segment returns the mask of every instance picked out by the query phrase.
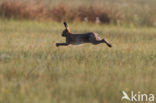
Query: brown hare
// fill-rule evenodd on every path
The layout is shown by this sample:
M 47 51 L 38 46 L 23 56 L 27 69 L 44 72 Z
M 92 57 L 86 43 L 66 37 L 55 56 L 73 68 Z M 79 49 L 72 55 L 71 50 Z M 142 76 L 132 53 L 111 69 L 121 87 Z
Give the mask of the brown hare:
M 108 43 L 105 39 L 101 39 L 98 35 L 97 33 L 93 32 L 79 34 L 75 34 L 71 33 L 69 27 L 65 21 L 64 23 L 65 29 L 62 33 L 62 36 L 65 37 L 66 37 L 66 42 L 64 43 L 56 43 L 57 48 L 59 46 L 68 46 L 69 44 L 76 45 L 82 44 L 85 43 L 91 43 L 95 45 L 98 44 L 102 43 L 106 43 L 108 47 L 112 47 L 112 45 Z

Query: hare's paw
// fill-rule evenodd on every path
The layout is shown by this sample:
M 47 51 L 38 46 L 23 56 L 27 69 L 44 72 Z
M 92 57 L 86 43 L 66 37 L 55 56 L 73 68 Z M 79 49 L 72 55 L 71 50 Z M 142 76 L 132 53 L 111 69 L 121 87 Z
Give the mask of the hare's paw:
M 60 44 L 56 43 L 56 47 L 60 46 L 58 45 Z

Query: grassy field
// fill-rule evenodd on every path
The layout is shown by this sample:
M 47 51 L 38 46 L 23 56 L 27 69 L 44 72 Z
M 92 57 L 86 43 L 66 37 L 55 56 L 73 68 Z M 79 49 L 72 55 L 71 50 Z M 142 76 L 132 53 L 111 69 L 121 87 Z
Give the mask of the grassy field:
M 156 47 L 156 28 L 148 27 L 119 26 L 78 23 L 69 24 L 72 32 L 77 33 L 81 33 L 91 31 L 99 32 L 100 37 L 105 37 L 113 46 L 113 48 L 109 48 L 104 44 L 100 44 L 96 46 L 90 44 L 86 44 L 78 46 L 58 47 L 60 48 L 55 47 L 55 42 L 65 42 L 64 38 L 61 37 L 61 33 L 64 28 L 63 24 L 54 22 L 19 21 L 15 20 L 1 20 L 0 21 L 0 103 L 129 103 L 126 101 L 121 101 L 122 93 L 123 90 L 129 93 L 131 91 L 145 93 L 152 93 L 156 95 Z

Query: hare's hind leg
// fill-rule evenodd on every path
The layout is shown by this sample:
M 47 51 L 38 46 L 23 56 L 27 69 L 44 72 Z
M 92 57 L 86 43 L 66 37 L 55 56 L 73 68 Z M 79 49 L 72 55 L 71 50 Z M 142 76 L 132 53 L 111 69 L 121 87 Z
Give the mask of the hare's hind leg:
M 103 42 L 107 44 L 107 46 L 111 48 L 113 46 L 104 39 L 102 39 Z
M 107 43 L 105 44 L 109 47 L 111 47 L 113 46 L 104 39 L 102 39 L 95 33 L 91 35 L 90 35 L 89 39 L 92 43 L 96 45 L 96 44 L 105 43 Z
M 101 39 L 101 38 L 97 36 L 98 35 L 94 33 L 90 35 L 89 39 L 91 43 L 96 45 L 97 44 L 105 42 Z
M 96 38 L 96 42 L 99 43 L 107 43 L 105 44 L 109 47 L 111 47 L 113 46 L 104 39 L 102 39 L 97 35 L 99 34 L 94 34 L 95 38 Z

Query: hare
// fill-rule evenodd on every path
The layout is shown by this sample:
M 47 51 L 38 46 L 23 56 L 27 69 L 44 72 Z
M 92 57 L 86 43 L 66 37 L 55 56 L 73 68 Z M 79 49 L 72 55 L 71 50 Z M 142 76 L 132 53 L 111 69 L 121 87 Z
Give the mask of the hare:
M 69 44 L 76 45 L 82 44 L 85 43 L 91 43 L 95 45 L 102 43 L 107 43 L 105 44 L 109 47 L 111 47 L 113 46 L 104 39 L 101 39 L 98 35 L 97 33 L 93 32 L 79 34 L 75 34 L 71 33 L 68 25 L 65 21 L 64 23 L 65 29 L 62 33 L 62 36 L 66 38 L 66 42 L 64 43 L 56 43 L 57 48 L 59 46 L 68 46 Z

